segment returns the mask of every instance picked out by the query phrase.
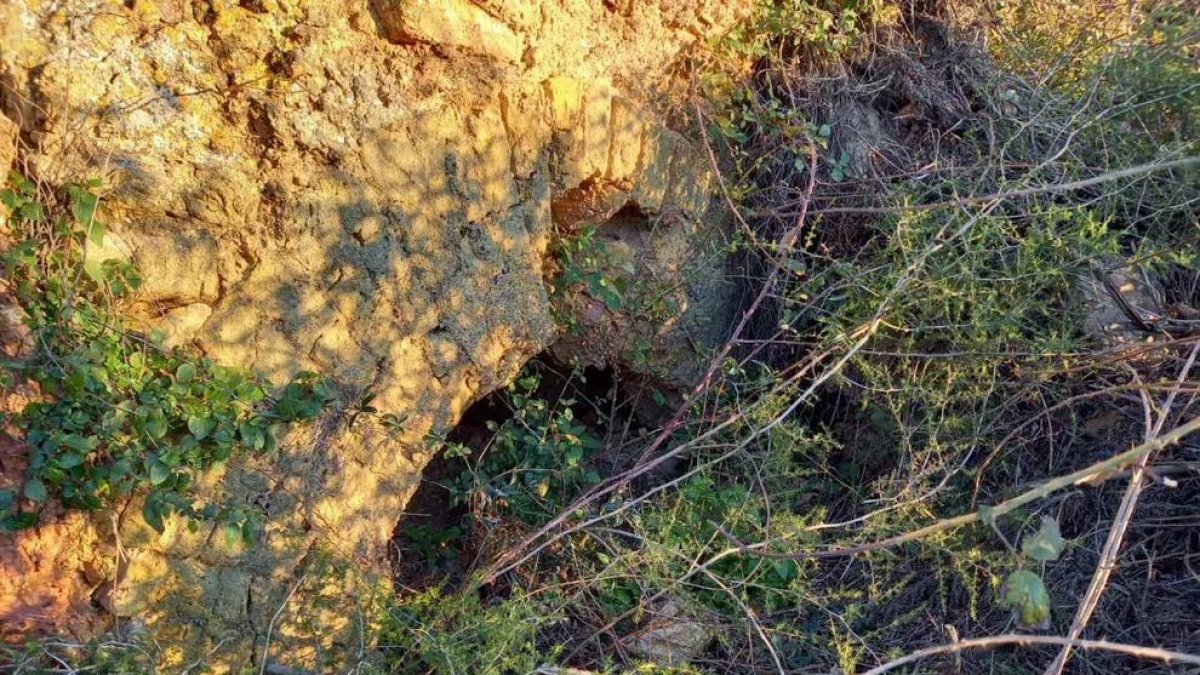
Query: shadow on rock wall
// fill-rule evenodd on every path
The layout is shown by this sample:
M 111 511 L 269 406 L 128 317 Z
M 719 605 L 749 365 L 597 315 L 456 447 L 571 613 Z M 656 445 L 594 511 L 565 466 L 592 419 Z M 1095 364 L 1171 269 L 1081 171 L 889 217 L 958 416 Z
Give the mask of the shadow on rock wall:
M 397 438 L 365 419 L 348 432 L 342 411 L 335 411 L 313 428 L 298 428 L 286 436 L 277 459 L 236 460 L 205 484 L 212 497 L 260 507 L 268 525 L 259 545 L 226 544 L 219 525 L 192 534 L 175 522 L 162 537 L 144 526 L 132 508 L 121 535 L 130 556 L 110 603 L 117 614 L 151 620 L 156 635 L 174 644 L 215 645 L 226 639 L 257 658 L 266 640 L 265 630 L 295 585 L 305 584 L 278 618 L 277 647 L 293 662 L 312 664 L 321 652 L 338 651 L 335 637 L 344 628 L 344 650 L 359 644 L 355 594 L 381 591 L 387 580 L 362 578 L 360 574 L 384 569 L 384 547 L 432 449 L 425 437 L 450 428 L 473 399 L 507 382 L 528 358 L 552 341 L 554 330 L 541 273 L 548 232 L 549 186 L 542 167 L 523 180 L 514 179 L 502 122 L 484 113 L 470 120 L 450 112 L 361 139 L 358 152 L 334 164 L 307 164 L 292 171 L 304 181 L 284 187 L 269 181 L 270 218 L 259 232 L 234 234 L 232 250 L 246 261 L 237 279 L 221 278 L 219 295 L 191 340 L 221 362 L 246 366 L 281 382 L 300 369 L 314 369 L 337 380 L 350 403 L 370 389 L 380 410 L 408 415 L 406 431 Z M 147 267 L 148 286 L 154 288 L 155 263 L 144 260 L 132 234 L 133 257 Z M 356 562 L 349 573 L 316 563 L 318 559 Z M 204 250 L 179 231 L 175 251 Z M 161 309 L 171 298 L 154 300 Z

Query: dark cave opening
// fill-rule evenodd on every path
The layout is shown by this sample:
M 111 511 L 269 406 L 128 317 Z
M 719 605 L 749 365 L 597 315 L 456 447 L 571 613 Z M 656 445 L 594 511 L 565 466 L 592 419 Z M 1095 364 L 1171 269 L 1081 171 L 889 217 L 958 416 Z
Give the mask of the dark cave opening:
M 498 428 L 514 417 L 513 389 L 505 387 L 488 394 L 469 407 L 455 427 L 445 437 L 440 450 L 425 467 L 420 484 L 394 528 L 389 551 L 397 591 L 417 594 L 439 585 L 458 587 L 476 567 L 485 564 L 492 550 L 518 525 L 503 523 L 481 511 L 476 499 L 464 498 L 464 487 L 473 469 L 490 450 Z M 537 375 L 537 386 L 527 395 L 545 402 L 552 409 L 570 408 L 572 419 L 600 440 L 600 449 L 589 460 L 589 467 L 603 477 L 618 469 L 636 452 L 637 440 L 648 434 L 667 412 L 666 407 L 653 401 L 654 384 L 647 378 L 606 365 L 569 365 L 546 352 L 529 361 L 521 376 Z

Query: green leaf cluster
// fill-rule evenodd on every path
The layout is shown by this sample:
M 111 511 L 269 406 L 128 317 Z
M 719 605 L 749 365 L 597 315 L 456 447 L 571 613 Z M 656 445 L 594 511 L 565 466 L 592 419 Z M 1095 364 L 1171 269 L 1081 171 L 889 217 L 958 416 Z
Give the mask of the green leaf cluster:
M 631 274 L 635 270 L 627 263 L 623 264 L 597 236 L 598 228 L 594 225 L 589 225 L 575 235 L 562 238 L 556 242 L 555 250 L 561 271 L 553 286 L 553 294 L 556 299 L 563 299 L 582 293 L 602 302 L 612 312 L 620 311 L 626 304 L 625 294 L 628 284 L 625 278 L 612 272 L 618 269 Z
M 478 673 L 482 675 L 505 675 L 511 673 L 534 673 L 542 664 L 554 662 L 561 649 L 541 643 L 539 632 L 560 617 L 548 608 L 551 600 L 545 593 L 536 598 L 515 588 L 508 599 L 499 603 L 484 603 L 478 593 L 447 594 L 436 588 L 396 602 L 383 616 L 378 641 L 389 656 L 391 672 L 409 675 L 428 673 Z
M 1013 611 L 1014 618 L 1023 629 L 1049 629 L 1051 615 L 1050 598 L 1042 577 L 1037 573 L 1020 567 L 1009 575 L 1002 588 L 1001 604 Z M 1044 563 L 1057 560 L 1065 548 L 1066 543 L 1062 536 L 1057 521 L 1050 517 L 1043 517 L 1038 531 L 1024 538 L 1021 544 L 1021 551 L 1023 555 L 1037 562 Z
M 255 519 L 244 510 L 195 502 L 190 491 L 198 475 L 240 453 L 269 453 L 275 450 L 278 424 L 316 418 L 331 397 L 327 384 L 313 373 L 300 373 L 273 402 L 264 384 L 244 373 L 125 330 L 115 304 L 137 289 L 140 280 L 131 264 L 108 261 L 89 269 L 86 247 L 101 244 L 106 233 L 98 221 L 96 183 L 69 186 L 62 201 L 46 203 L 31 182 L 15 173 L 0 198 L 9 211 L 5 233 L 17 242 L 0 260 L 24 311 L 38 349 L 21 367 L 39 385 L 43 398 L 28 404 L 15 419 L 30 449 L 27 477 L 21 496 L 37 509 L 53 497 L 69 508 L 93 510 L 135 494 L 145 495 L 143 514 L 148 524 L 161 532 L 166 516 L 175 513 L 194 519 L 232 519 L 247 538 L 256 529 Z M 35 525 L 36 511 L 20 511 L 16 494 L 0 493 L 0 509 L 7 513 L 2 522 L 9 530 Z
M 601 445 L 591 430 L 577 420 L 572 409 L 575 400 L 564 399 L 552 404 L 537 394 L 540 379 L 536 371 L 529 370 L 508 388 L 507 397 L 514 415 L 504 421 L 488 423 L 493 438 L 470 468 L 459 477 L 452 490 L 456 503 L 464 503 L 477 495 L 500 505 L 504 511 L 529 524 L 545 522 L 585 489 L 599 482 L 600 476 L 589 461 Z M 458 456 L 466 456 L 463 448 Z

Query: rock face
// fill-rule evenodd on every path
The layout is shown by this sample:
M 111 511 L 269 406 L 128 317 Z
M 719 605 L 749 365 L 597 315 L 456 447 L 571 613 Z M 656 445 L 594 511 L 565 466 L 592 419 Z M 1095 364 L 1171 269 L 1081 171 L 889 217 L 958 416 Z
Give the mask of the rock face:
M 0 637 L 0 641 L 10 641 L 32 634 L 54 631 L 68 633 L 88 633 L 102 626 L 101 617 L 91 609 L 91 591 L 113 567 L 102 552 L 88 517 L 81 513 L 68 513 L 52 505 L 44 515 L 43 527 L 0 545 Z M 12 296 L 5 279 L 0 278 L 0 359 L 18 362 L 30 356 L 36 348 L 34 337 L 24 323 L 25 315 Z M 19 493 L 22 486 L 29 450 L 5 425 L 0 424 L 0 489 Z M 0 382 L 0 416 L 18 412 L 40 395 L 36 383 L 13 372 L 6 381 Z M 5 244 L 0 233 L 0 249 Z
M 140 319 L 230 365 L 244 366 L 281 383 L 300 369 L 327 372 L 349 391 L 373 390 L 377 408 L 409 416 L 400 437 L 367 427 L 348 432 L 339 415 L 291 435 L 279 457 L 234 463 L 205 480 L 211 494 L 262 508 L 269 525 L 259 544 L 226 543 L 217 528 L 193 533 L 175 522 L 161 536 L 119 513 L 122 558 L 97 595 L 108 610 L 148 627 L 173 660 L 204 658 L 239 666 L 261 658 L 324 671 L 329 655 L 358 651 L 361 627 L 347 608 L 361 602 L 346 575 L 316 574 L 328 559 L 351 560 L 366 570 L 385 558 L 384 547 L 428 456 L 425 435 L 449 428 L 472 401 L 507 382 L 526 360 L 556 340 L 544 275 L 550 234 L 608 220 L 627 207 L 671 229 L 702 223 L 709 203 L 706 155 L 664 123 L 649 101 L 680 50 L 733 24 L 747 3 L 722 0 L 651 0 L 613 3 L 590 0 L 81 0 L 0 0 L 0 133 L 19 128 L 26 169 L 50 183 L 97 176 L 113 189 L 105 198 L 112 235 L 93 255 L 132 257 L 145 277 Z

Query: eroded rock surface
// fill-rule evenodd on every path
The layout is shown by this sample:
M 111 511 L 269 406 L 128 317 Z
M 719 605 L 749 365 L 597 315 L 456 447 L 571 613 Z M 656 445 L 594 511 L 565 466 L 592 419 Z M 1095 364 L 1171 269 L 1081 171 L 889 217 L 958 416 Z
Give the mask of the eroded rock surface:
M 227 543 L 217 527 L 192 533 L 176 522 L 161 536 L 142 525 L 134 507 L 119 515 L 123 556 L 100 601 L 112 612 L 146 624 L 175 660 L 204 657 L 237 666 L 262 658 L 274 613 L 279 612 L 266 659 L 321 670 L 331 655 L 359 650 L 349 577 L 318 575 L 314 564 L 328 554 L 369 568 L 383 559 L 390 532 L 428 457 L 425 436 L 450 427 L 473 400 L 507 382 L 526 360 L 556 340 L 544 275 L 550 231 L 603 222 L 629 206 L 664 228 L 697 227 L 709 206 L 707 160 L 685 137 L 670 129 L 647 101 L 681 49 L 726 29 L 745 8 L 742 1 L 669 0 L 604 3 L 591 0 L 277 0 L 188 2 L 184 0 L 0 0 L 0 130 L 19 128 L 27 169 L 51 183 L 99 175 L 113 191 L 105 197 L 112 235 L 92 256 L 133 258 L 146 278 L 140 319 L 166 331 L 173 344 L 190 343 L 226 364 L 244 366 L 281 383 L 300 369 L 327 372 L 350 390 L 372 388 L 379 409 L 409 415 L 399 439 L 367 426 L 348 432 L 338 415 L 290 436 L 278 458 L 241 460 L 207 478 L 209 494 L 261 508 L 269 524 L 258 545 Z

